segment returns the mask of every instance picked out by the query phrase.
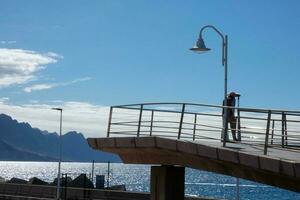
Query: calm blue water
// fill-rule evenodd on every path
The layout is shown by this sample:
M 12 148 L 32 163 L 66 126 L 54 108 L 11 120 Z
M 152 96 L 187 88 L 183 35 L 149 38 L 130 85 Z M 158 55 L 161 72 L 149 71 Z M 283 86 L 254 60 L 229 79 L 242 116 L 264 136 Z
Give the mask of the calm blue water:
M 186 169 L 186 194 L 191 195 L 213 197 L 224 199 L 235 199 L 236 193 L 236 178 L 231 177 L 208 172 L 190 169 Z M 51 162 L 0 162 L 0 176 L 6 179 L 16 177 L 28 180 L 31 177 L 35 176 L 44 180 L 50 182 L 56 177 L 57 171 L 57 163 Z M 127 190 L 134 191 L 149 191 L 150 175 L 150 166 L 144 165 L 111 164 L 111 168 L 110 181 L 111 185 L 120 184 L 126 184 Z M 300 194 L 281 189 L 244 180 L 240 180 L 240 198 L 243 200 L 264 200 L 268 199 L 277 200 L 293 200 L 300 199 Z M 91 163 L 62 163 L 62 173 L 69 173 L 73 178 L 81 173 L 85 173 L 90 174 L 92 167 Z M 95 174 L 107 174 L 107 164 L 103 164 L 95 163 Z

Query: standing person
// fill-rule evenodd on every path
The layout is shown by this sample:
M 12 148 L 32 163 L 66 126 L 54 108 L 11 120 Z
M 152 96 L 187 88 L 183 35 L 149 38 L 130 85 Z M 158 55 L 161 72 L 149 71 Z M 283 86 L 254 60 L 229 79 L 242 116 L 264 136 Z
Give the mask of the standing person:
M 232 134 L 233 141 L 238 141 L 237 137 L 236 136 L 236 128 L 237 120 L 235 116 L 235 108 L 236 101 L 235 97 L 239 97 L 241 95 L 234 92 L 232 92 L 228 95 L 227 100 L 227 106 L 231 107 L 232 108 L 227 108 L 227 117 L 226 115 L 228 122 L 229 122 Z M 223 115 L 224 113 L 224 108 L 223 110 Z M 223 104 L 224 106 L 224 103 Z

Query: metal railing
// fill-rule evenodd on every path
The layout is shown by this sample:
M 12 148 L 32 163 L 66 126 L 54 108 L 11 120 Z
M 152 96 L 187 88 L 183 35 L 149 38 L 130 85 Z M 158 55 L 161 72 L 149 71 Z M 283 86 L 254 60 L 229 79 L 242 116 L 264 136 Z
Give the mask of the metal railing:
M 107 137 L 126 136 L 134 136 L 138 137 L 147 136 L 155 136 L 195 141 L 200 140 L 220 142 L 227 143 L 222 138 L 223 124 L 222 126 L 223 109 L 233 109 L 236 117 L 236 124 L 235 128 L 232 127 L 225 131 L 225 138 L 232 135 L 231 132 L 236 132 L 241 144 L 262 146 L 265 156 L 269 147 L 276 148 L 286 148 L 300 150 L 300 111 L 244 108 L 204 104 L 182 103 L 145 103 L 143 104 L 137 104 L 113 106 L 110 109 L 109 119 L 107 133 Z

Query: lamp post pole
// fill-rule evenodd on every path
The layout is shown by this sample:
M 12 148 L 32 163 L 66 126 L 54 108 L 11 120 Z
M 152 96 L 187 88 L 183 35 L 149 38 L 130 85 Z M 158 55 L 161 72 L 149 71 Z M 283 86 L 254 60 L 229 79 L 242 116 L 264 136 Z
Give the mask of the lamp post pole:
M 225 73 L 224 82 L 224 106 L 227 106 L 227 93 L 228 68 L 228 37 L 229 36 L 225 35 L 225 41 L 223 41 L 224 55 L 223 60 L 224 58 L 224 75 Z M 228 138 L 228 120 L 227 115 L 228 109 L 227 107 L 224 109 L 223 120 L 223 132 L 221 138 L 223 135 L 223 146 L 226 146 L 226 142 Z
M 221 37 L 222 41 L 222 64 L 224 67 L 224 107 L 225 105 L 223 116 L 223 127 L 221 135 L 221 137 L 223 140 L 223 146 L 227 145 L 226 144 L 226 140 L 228 139 L 228 133 L 227 135 L 228 129 L 227 109 L 227 91 L 228 63 L 228 37 L 227 35 L 223 35 L 215 26 L 211 25 L 207 25 L 203 27 L 202 27 L 200 31 L 199 37 L 195 47 L 189 49 L 195 52 L 205 52 L 211 50 L 208 48 L 206 48 L 202 35 L 203 35 L 203 31 L 208 28 L 212 29 Z
M 51 108 L 54 110 L 60 111 L 60 125 L 59 142 L 59 159 L 58 166 L 57 183 L 57 192 L 56 199 L 59 200 L 60 198 L 60 179 L 61 169 L 62 153 L 62 137 L 61 139 L 62 131 L 62 113 L 63 109 L 61 108 Z

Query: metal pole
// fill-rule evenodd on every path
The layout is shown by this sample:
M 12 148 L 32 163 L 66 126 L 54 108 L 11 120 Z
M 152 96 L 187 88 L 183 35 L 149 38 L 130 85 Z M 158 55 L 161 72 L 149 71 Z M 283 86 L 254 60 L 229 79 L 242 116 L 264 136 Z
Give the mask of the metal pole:
M 271 110 L 269 110 L 268 113 L 267 125 L 266 130 L 265 142 L 264 149 L 264 155 L 267 155 L 268 142 L 269 134 L 270 125 L 271 117 Z
M 150 136 L 152 136 L 153 126 L 154 110 L 152 110 L 151 113 L 151 117 L 150 130 Z
M 229 36 L 225 35 L 225 41 L 223 45 L 224 45 L 224 61 L 225 73 L 224 88 L 224 99 L 226 99 L 227 95 L 227 88 L 228 72 L 228 37 Z
M 225 105 L 224 109 L 223 107 L 224 111 L 222 120 L 223 124 L 223 128 L 221 134 L 221 142 L 223 138 L 223 146 L 226 146 L 226 141 L 228 138 L 228 128 L 227 109 L 228 111 L 227 104 L 227 88 L 228 70 L 228 36 L 226 35 L 224 36 L 215 26 L 211 25 L 207 25 L 203 27 L 202 27 L 200 31 L 199 38 L 200 39 L 202 40 L 203 37 L 202 36 L 203 31 L 207 28 L 210 28 L 214 30 L 222 39 L 222 64 L 224 67 L 224 107 Z
M 59 159 L 58 166 L 57 183 L 57 192 L 56 199 L 60 199 L 60 177 L 61 169 L 62 153 L 62 136 L 61 138 L 62 132 L 62 110 L 64 109 L 58 108 L 53 108 L 51 109 L 60 111 L 60 125 L 59 142 Z
M 141 123 L 142 119 L 143 105 L 142 103 L 140 106 L 139 121 L 138 122 L 137 137 L 139 137 L 140 133 Z
M 282 121 L 281 119 L 282 125 L 282 133 L 281 138 L 282 148 L 284 148 L 284 115 L 285 115 L 283 111 L 282 114 Z
M 67 172 L 65 175 L 64 184 L 64 188 L 65 186 L 64 191 L 65 189 L 64 195 L 64 199 L 66 200 L 67 198 Z
M 227 88 L 228 70 L 228 37 L 229 36 L 225 35 L 225 41 L 223 41 L 222 48 L 223 56 L 224 74 L 224 103 L 225 109 L 224 107 L 223 124 L 223 132 L 221 137 L 221 139 L 223 135 L 223 145 L 225 148 L 226 144 L 226 140 L 228 139 L 228 122 L 227 115 L 228 111 L 227 104 Z
M 109 119 L 108 124 L 107 132 L 107 136 L 108 138 L 110 134 L 111 124 L 113 110 L 113 107 L 110 107 Z
M 60 129 L 59 144 L 59 159 L 58 174 L 58 187 L 57 194 L 59 200 L 60 198 L 60 177 L 61 169 L 62 153 L 62 110 L 60 110 Z
M 287 147 L 288 143 L 287 132 L 287 124 L 286 113 L 284 119 L 285 124 L 284 122 L 285 128 L 285 144 Z
M 181 114 L 179 127 L 178 132 L 178 139 L 180 139 L 182 128 L 183 121 L 185 109 L 185 104 L 182 105 L 182 110 Z
M 271 145 L 273 145 L 274 141 L 274 130 L 275 124 L 275 120 L 272 120 L 272 130 L 271 141 Z
M 108 165 L 107 174 L 107 187 L 109 187 L 109 183 L 110 177 L 109 178 L 110 174 L 110 161 L 108 161 Z
M 92 178 L 91 176 L 92 183 L 95 183 L 93 182 L 94 174 L 94 167 L 95 161 L 93 159 L 92 164 L 92 176 L 91 174 Z
M 241 140 L 241 132 L 240 117 L 240 108 L 239 110 L 240 104 L 240 96 L 238 96 L 238 100 L 237 107 L 238 108 L 237 111 L 237 129 L 236 127 L 237 132 L 238 136 L 237 134 L 237 138 L 240 142 Z
M 193 134 L 193 142 L 195 139 L 196 132 L 197 118 L 197 113 L 195 113 L 194 117 L 194 121 Z

